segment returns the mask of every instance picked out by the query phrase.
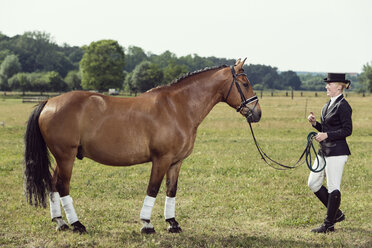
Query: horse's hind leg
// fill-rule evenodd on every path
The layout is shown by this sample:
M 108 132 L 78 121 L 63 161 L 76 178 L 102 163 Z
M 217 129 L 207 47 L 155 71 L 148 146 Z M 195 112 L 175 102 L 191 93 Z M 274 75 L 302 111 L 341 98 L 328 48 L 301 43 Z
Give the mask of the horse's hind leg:
M 183 161 L 180 161 L 176 163 L 172 165 L 171 165 L 167 172 L 166 177 L 166 198 L 165 202 L 164 215 L 165 219 L 169 224 L 168 231 L 172 233 L 177 233 L 182 232 L 182 230 L 178 223 L 175 219 L 175 206 L 177 187 L 178 178 L 182 162 Z
M 68 225 L 66 223 L 62 218 L 61 208 L 60 199 L 60 195 L 57 191 L 55 187 L 57 178 L 57 172 L 58 168 L 56 165 L 54 172 L 52 182 L 53 180 L 53 188 L 49 195 L 50 207 L 51 218 L 54 223 L 55 221 L 57 225 L 56 229 L 57 231 L 61 231 L 69 229 Z
M 73 201 L 69 193 L 70 181 L 72 173 L 73 164 L 74 160 L 74 156 L 70 156 L 70 158 L 66 158 L 66 155 L 61 157 L 55 156 L 57 164 L 53 177 L 56 192 L 52 193 L 52 206 L 51 211 L 52 217 L 59 214 L 60 215 L 61 210 L 56 206 L 59 205 L 58 198 L 59 195 L 62 206 L 63 207 L 69 224 L 72 225 L 74 233 L 75 232 L 83 233 L 87 231 L 84 226 L 79 221 L 73 205 Z M 60 220 L 56 218 L 57 225 L 61 224 Z M 53 198 L 56 197 L 57 202 Z

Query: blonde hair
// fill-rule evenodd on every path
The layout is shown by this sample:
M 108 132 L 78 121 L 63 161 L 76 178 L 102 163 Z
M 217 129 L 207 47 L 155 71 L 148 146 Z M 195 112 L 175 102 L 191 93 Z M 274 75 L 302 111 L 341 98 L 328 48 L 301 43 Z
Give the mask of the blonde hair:
M 342 87 L 341 90 L 343 93 L 344 89 L 349 89 L 350 85 L 350 83 L 348 82 L 332 82 Z
M 346 87 L 347 89 L 347 84 L 342 82 L 336 82 L 336 84 L 342 87 L 341 89 L 342 93 Z

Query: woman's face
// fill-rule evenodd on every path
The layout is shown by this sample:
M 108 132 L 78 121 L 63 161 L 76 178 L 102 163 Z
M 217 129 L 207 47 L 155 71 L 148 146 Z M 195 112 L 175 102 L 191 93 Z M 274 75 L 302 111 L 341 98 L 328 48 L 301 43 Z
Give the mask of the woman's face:
M 339 83 L 335 82 L 329 82 L 331 83 L 327 83 L 326 87 L 325 87 L 327 91 L 327 96 L 332 97 L 334 97 L 340 94 L 341 92 L 342 94 L 342 87 Z

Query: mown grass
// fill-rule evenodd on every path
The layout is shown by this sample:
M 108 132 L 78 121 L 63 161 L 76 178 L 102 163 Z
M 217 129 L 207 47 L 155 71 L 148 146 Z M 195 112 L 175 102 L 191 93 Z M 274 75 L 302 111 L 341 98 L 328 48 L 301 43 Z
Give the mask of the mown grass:
M 157 233 L 153 235 L 140 235 L 139 214 L 145 194 L 150 172 L 150 164 L 119 168 L 104 166 L 87 159 L 76 161 L 71 184 L 71 193 L 80 221 L 87 226 L 88 234 L 80 235 L 69 232 L 56 232 L 49 216 L 49 209 L 34 208 L 26 203 L 23 193 L 23 137 L 26 121 L 34 104 L 22 104 L 21 100 L 4 98 L 0 101 L 0 120 L 6 123 L 0 130 L 0 246 L 5 247 L 372 247 L 372 199 L 371 194 L 372 126 L 371 97 L 349 96 L 348 100 L 353 108 L 354 133 L 348 140 L 352 153 L 345 168 L 342 185 L 342 209 L 346 215 L 346 221 L 338 224 L 334 233 L 323 235 L 312 234 L 309 230 L 321 223 L 325 215 L 325 209 L 307 186 L 308 168 L 304 165 L 291 171 L 277 171 L 264 164 L 256 150 L 247 124 L 243 118 L 225 104 L 218 104 L 199 127 L 193 153 L 184 161 L 180 174 L 176 208 L 177 219 L 183 229 L 181 234 L 167 234 L 163 213 L 165 193 L 163 184 L 153 209 L 152 220 Z M 327 98 L 321 97 L 265 97 L 260 100 L 263 116 L 261 122 L 253 125 L 256 135 L 263 149 L 275 159 L 287 164 L 295 162 L 305 146 L 307 133 L 313 131 L 305 119 L 305 107 L 319 116 L 320 110 Z

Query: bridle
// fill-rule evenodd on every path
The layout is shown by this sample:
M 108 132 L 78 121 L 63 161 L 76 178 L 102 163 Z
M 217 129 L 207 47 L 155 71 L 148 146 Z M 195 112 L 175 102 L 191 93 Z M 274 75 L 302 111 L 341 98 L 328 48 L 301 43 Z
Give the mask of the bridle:
M 245 76 L 247 79 L 247 74 L 243 73 L 240 73 L 236 74 L 234 67 L 235 66 L 230 66 L 231 70 L 233 78 L 233 79 L 228 92 L 225 98 L 225 101 L 228 101 L 227 100 L 233 87 L 234 83 L 239 93 L 241 98 L 241 102 L 240 106 L 235 110 L 238 112 L 239 112 L 243 109 L 241 108 L 248 108 L 248 111 L 246 115 L 244 116 L 247 118 L 248 122 L 250 121 L 253 115 L 253 111 L 254 111 L 258 103 L 258 99 L 257 95 L 254 95 L 254 96 L 247 99 L 246 99 L 240 86 L 238 82 L 239 82 L 238 77 L 241 76 Z M 251 110 L 247 105 L 251 103 L 252 103 L 255 102 L 255 104 L 253 108 Z
M 243 107 L 248 108 L 248 112 L 245 116 L 249 124 L 253 139 L 259 153 L 263 161 L 271 167 L 278 170 L 285 170 L 292 169 L 296 168 L 302 164 L 306 161 L 308 167 L 311 171 L 316 173 L 322 171 L 326 166 L 324 154 L 320 154 L 324 162 L 323 166 L 320 167 L 320 162 L 318 156 L 316 156 L 317 164 L 317 168 L 312 168 L 312 162 L 311 149 L 316 154 L 315 149 L 313 145 L 313 140 L 316 134 L 315 132 L 309 133 L 307 137 L 307 144 L 303 152 L 300 157 L 294 165 L 285 165 L 274 160 L 267 155 L 262 149 L 258 143 L 254 134 L 253 129 L 251 124 L 252 120 L 253 112 L 256 107 L 258 103 L 258 99 L 257 95 L 246 99 L 239 85 L 239 81 L 237 77 L 241 76 L 245 76 L 247 79 L 247 74 L 241 73 L 236 74 L 234 66 L 230 66 L 233 78 L 233 79 L 228 92 L 225 98 L 226 102 L 234 84 L 239 92 L 241 99 L 241 103 L 236 112 L 240 112 Z M 251 109 L 246 105 L 252 103 L 255 102 L 255 106 Z M 302 160 L 305 158 L 305 161 Z

